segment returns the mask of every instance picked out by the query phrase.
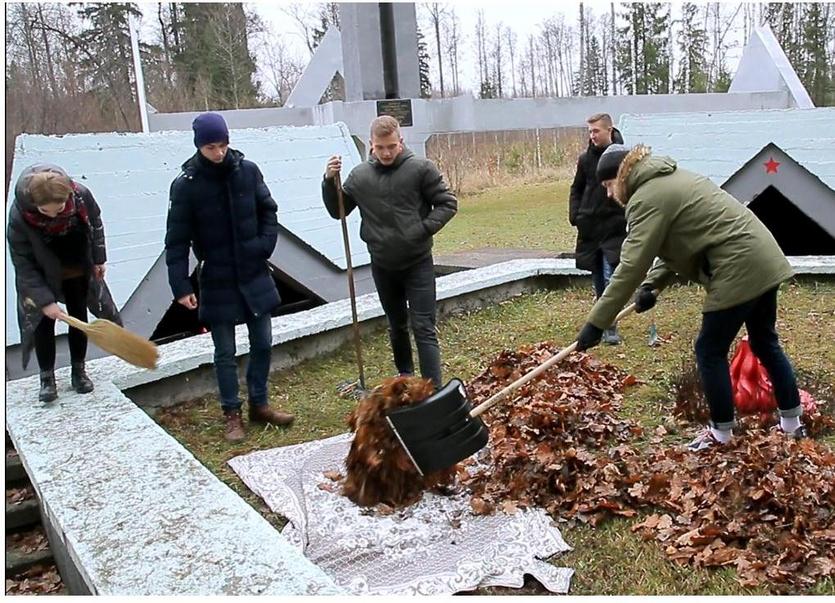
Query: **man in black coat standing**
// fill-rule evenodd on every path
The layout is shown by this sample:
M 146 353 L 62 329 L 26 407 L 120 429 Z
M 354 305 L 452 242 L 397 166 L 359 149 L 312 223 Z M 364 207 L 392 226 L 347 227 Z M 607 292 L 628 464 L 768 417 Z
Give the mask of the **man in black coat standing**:
M 597 177 L 597 165 L 603 152 L 611 143 L 624 144 L 620 132 L 613 126 L 610 114 L 600 113 L 591 116 L 587 121 L 590 142 L 586 151 L 579 157 L 575 177 L 570 189 L 569 210 L 569 221 L 578 231 L 575 255 L 576 268 L 591 271 L 596 298 L 600 299 L 620 258 L 620 249 L 626 235 L 626 222 L 624 208 L 610 198 Z M 602 341 L 613 346 L 622 342 L 615 325 L 604 331 Z
M 409 332 L 410 325 L 414 335 L 422 378 L 431 379 L 436 389 L 442 386 L 440 350 L 436 332 L 436 289 L 432 254 L 433 236 L 457 213 L 457 199 L 449 189 L 437 167 L 429 160 L 417 157 L 404 146 L 397 120 L 390 116 L 380 116 L 371 122 L 370 158 L 354 168 L 344 183 L 344 198 L 346 215 L 358 207 L 361 214 L 360 236 L 367 244 L 371 258 L 372 274 L 381 304 L 389 323 L 389 333 L 396 369 L 402 375 L 412 375 L 414 369 Z M 333 156 L 328 160 L 322 186 L 323 201 L 331 217 L 339 219 L 337 194 L 334 178 L 341 170 L 341 157 Z
M 188 309 L 198 309 L 200 320 L 209 324 L 215 348 L 214 364 L 225 422 L 225 438 L 229 441 L 239 441 L 245 438 L 238 388 L 235 337 L 235 325 L 246 322 L 250 343 L 249 360 L 246 377 L 249 399 L 249 421 L 276 425 L 288 425 L 294 420 L 292 415 L 268 407 L 267 386 L 272 346 L 271 313 L 280 303 L 278 291 L 269 271 L 268 261 L 277 243 L 277 207 L 256 164 L 244 159 L 242 152 L 229 148 L 229 132 L 223 117 L 215 113 L 202 113 L 193 120 L 194 142 L 198 151 L 182 165 L 182 171 L 171 185 L 165 244 L 169 281 L 175 299 Z M 189 252 L 191 248 L 199 262 L 199 305 L 189 277 Z

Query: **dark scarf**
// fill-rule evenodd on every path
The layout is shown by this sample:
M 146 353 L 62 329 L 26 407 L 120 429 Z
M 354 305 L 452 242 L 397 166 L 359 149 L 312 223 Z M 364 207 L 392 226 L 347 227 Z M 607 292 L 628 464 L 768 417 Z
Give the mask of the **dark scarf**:
M 59 236 L 64 235 L 77 225 L 79 219 L 83 224 L 89 224 L 89 219 L 87 209 L 83 201 L 79 190 L 75 183 L 72 183 L 73 192 L 69 197 L 62 212 L 52 219 L 36 210 L 25 210 L 21 212 L 26 222 L 31 226 L 51 236 Z

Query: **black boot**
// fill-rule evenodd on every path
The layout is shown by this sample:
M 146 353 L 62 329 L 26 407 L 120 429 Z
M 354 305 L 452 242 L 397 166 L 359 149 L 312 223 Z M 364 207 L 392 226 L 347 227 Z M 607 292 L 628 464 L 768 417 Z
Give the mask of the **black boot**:
M 74 390 L 78 393 L 89 393 L 93 391 L 94 385 L 87 375 L 85 369 L 84 362 L 80 363 L 73 363 L 71 367 L 71 383 Z
M 46 370 L 40 372 L 40 382 L 39 401 L 47 403 L 55 400 L 58 396 L 56 383 L 54 374 L 54 370 Z

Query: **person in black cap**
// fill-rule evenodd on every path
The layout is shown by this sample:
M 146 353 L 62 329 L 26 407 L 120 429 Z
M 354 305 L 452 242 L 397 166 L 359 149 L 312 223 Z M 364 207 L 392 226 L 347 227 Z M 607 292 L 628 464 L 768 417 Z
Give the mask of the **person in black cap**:
M 634 292 L 637 313 L 654 307 L 658 293 L 678 275 L 699 283 L 706 289 L 701 329 L 695 344 L 696 360 L 711 418 L 709 427 L 687 446 L 695 452 L 729 443 L 735 421 L 728 355 L 731 344 L 744 323 L 747 329 L 750 346 L 769 374 L 778 406 L 781 430 L 794 439 L 808 435 L 801 423 L 802 408 L 793 368 L 781 347 L 775 330 L 778 286 L 794 273 L 770 231 L 748 208 L 704 176 L 679 168 L 672 158 L 652 155 L 649 148 L 640 144 L 631 150 L 621 145 L 612 145 L 601 155 L 597 174 L 610 196 L 624 206 L 629 230 L 621 250 L 621 261 L 602 297 L 596 302 L 576 340 L 580 352 L 599 344 L 605 326 L 609 325 Z
M 613 143 L 624 143 L 621 134 L 613 125 L 611 117 L 606 113 L 594 114 L 587 120 L 589 139 L 588 149 L 579 157 L 574 180 L 570 188 L 569 207 L 569 222 L 578 229 L 575 253 L 576 268 L 591 271 L 596 300 L 600 298 L 620 258 L 620 248 L 626 234 L 624 211 L 620 205 L 608 198 L 605 190 L 601 185 L 597 173 L 598 163 L 604 151 Z M 615 325 L 604 331 L 603 342 L 615 346 L 622 342 Z
M 182 171 L 171 185 L 165 244 L 169 283 L 176 300 L 186 308 L 198 310 L 200 320 L 209 324 L 215 348 L 214 364 L 225 422 L 225 439 L 240 442 L 245 436 L 238 390 L 235 338 L 235 325 L 246 322 L 250 344 L 247 380 L 250 421 L 275 425 L 290 425 L 294 416 L 269 408 L 267 396 L 267 385 L 272 349 L 271 313 L 280 303 L 279 295 L 267 265 L 277 243 L 277 207 L 256 164 L 245 159 L 240 151 L 229 148 L 229 132 L 223 117 L 216 113 L 202 113 L 193 120 L 194 143 L 198 151 L 182 165 Z M 189 253 L 192 249 L 199 262 L 199 303 L 189 275 Z

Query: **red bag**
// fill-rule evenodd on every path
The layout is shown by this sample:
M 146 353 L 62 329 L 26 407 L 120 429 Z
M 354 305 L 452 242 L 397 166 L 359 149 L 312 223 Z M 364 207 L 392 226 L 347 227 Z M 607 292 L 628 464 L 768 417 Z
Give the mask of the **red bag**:
M 740 415 L 766 414 L 772 412 L 778 407 L 770 379 L 766 370 L 752 351 L 748 342 L 747 335 L 741 339 L 737 346 L 730 367 L 730 373 L 734 404 Z M 813 414 L 816 410 L 816 402 L 810 394 L 803 390 L 799 390 L 801 405 L 805 414 Z
M 737 346 L 731 363 L 730 370 L 734 404 L 740 415 L 747 415 L 773 412 L 777 407 L 772 385 L 767 372 L 751 349 L 746 336 L 742 338 Z

